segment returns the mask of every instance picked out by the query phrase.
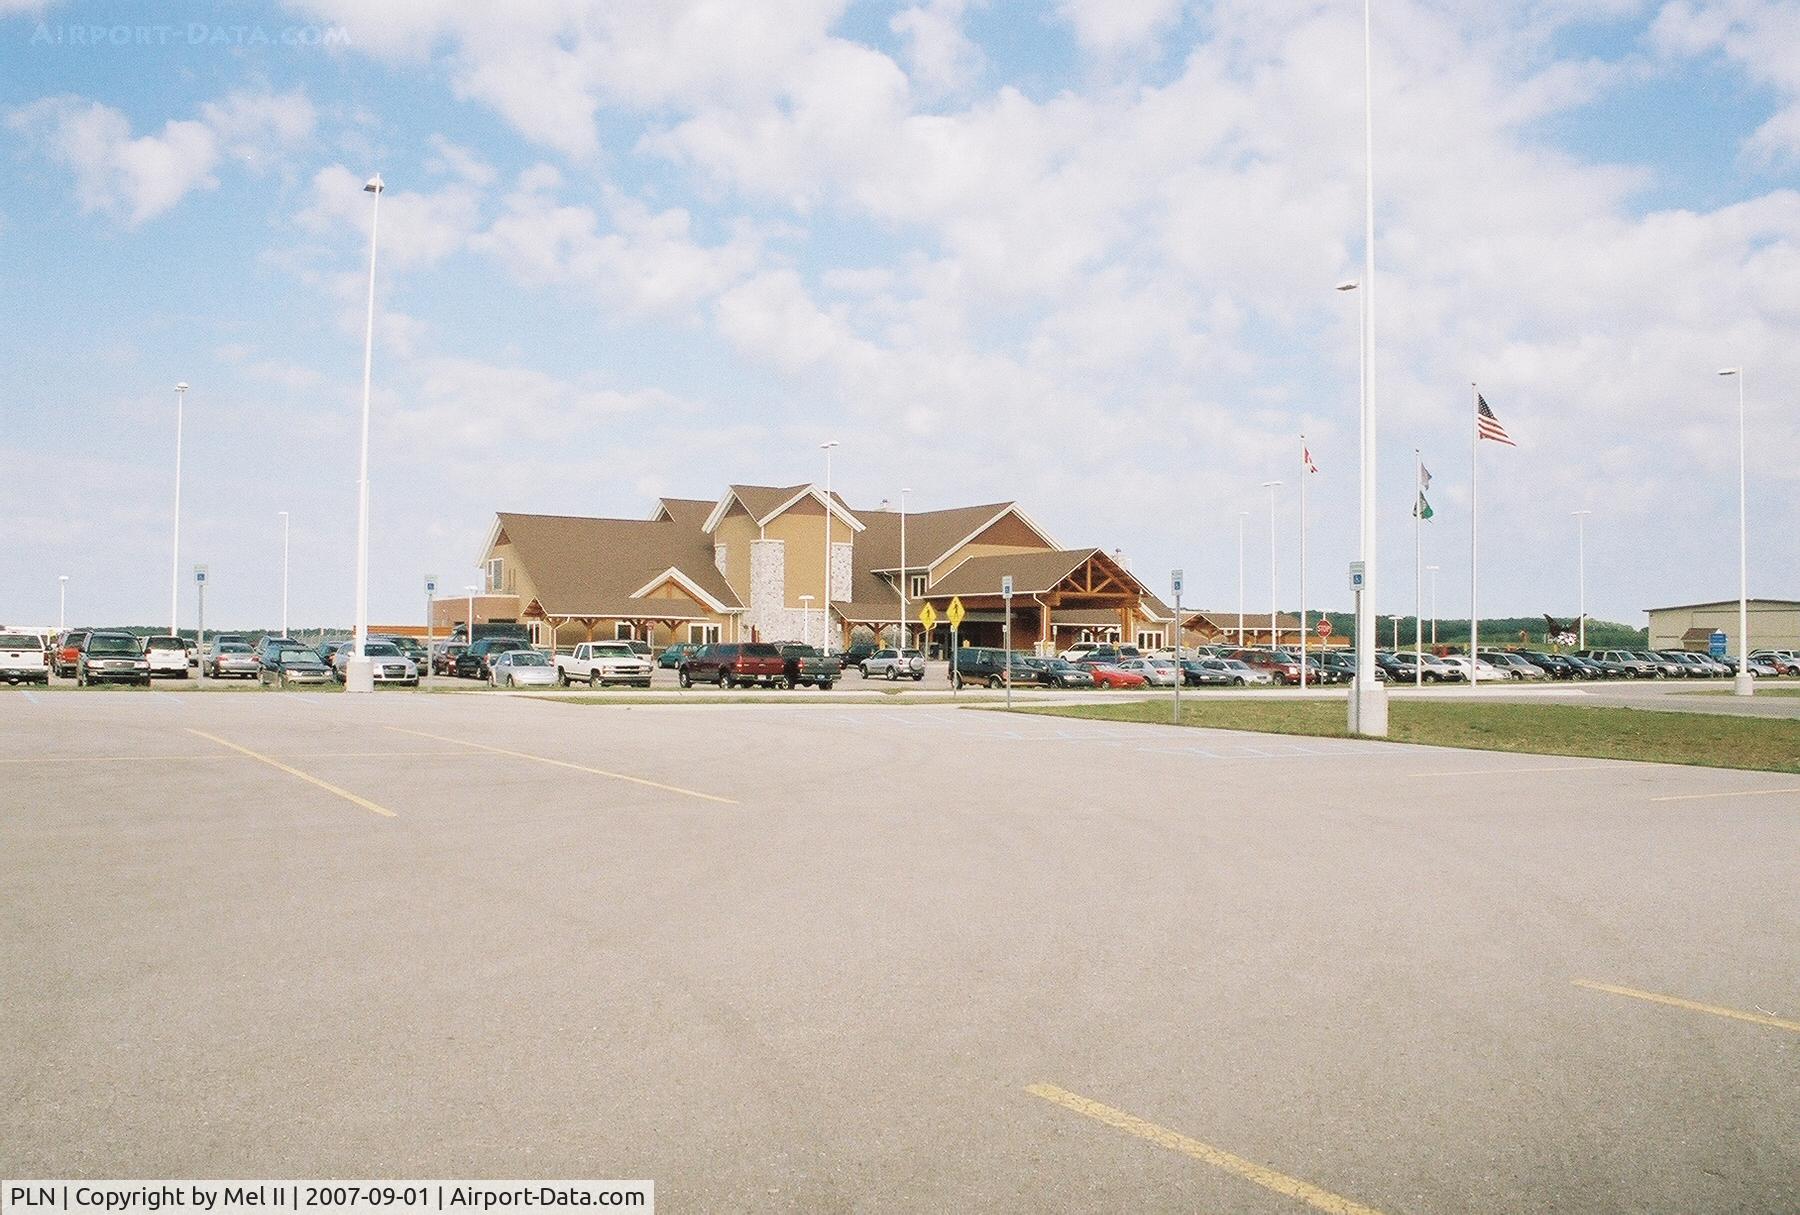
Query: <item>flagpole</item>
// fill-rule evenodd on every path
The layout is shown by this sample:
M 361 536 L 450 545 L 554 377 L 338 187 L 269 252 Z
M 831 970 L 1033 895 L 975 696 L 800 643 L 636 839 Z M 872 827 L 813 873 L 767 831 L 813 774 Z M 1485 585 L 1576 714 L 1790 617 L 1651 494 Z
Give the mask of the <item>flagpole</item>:
M 1306 601 L 1306 486 L 1309 473 L 1309 464 L 1305 437 L 1302 433 L 1302 467 L 1299 474 L 1299 585 L 1300 607 L 1300 687 L 1304 690 L 1307 685 L 1307 650 L 1308 616 Z
M 1422 489 L 1416 487 L 1414 512 L 1415 518 L 1415 687 L 1422 690 L 1422 636 L 1420 624 L 1422 616 L 1422 530 L 1424 498 Z M 1415 449 L 1415 486 L 1423 486 L 1422 458 L 1420 449 Z
M 1479 422 L 1479 387 L 1472 381 L 1471 386 L 1471 571 L 1471 627 L 1469 652 L 1471 688 L 1478 682 L 1478 461 L 1480 427 Z

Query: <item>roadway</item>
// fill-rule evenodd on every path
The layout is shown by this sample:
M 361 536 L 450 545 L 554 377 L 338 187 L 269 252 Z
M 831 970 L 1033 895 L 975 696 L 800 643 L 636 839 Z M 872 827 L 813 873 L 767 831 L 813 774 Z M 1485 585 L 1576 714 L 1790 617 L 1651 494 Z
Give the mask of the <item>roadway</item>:
M 0 694 L 0 1176 L 654 1177 L 665 1209 L 1198 1209 L 1244 1211 L 1766 1211 L 1800 1209 L 1800 779 L 1766 774 L 1011 716 L 934 704 L 582 705 L 507 696 Z

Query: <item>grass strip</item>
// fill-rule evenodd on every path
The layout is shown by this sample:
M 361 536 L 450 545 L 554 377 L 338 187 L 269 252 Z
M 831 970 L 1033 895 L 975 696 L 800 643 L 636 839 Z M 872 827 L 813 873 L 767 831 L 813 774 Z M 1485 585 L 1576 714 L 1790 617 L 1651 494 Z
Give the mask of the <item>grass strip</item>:
M 1800 774 L 1800 720 L 1638 710 L 1601 706 L 1393 701 L 1389 703 L 1389 741 L 1481 750 L 1625 760 Z M 1183 701 L 1181 726 L 1293 735 L 1348 737 L 1344 701 Z M 1096 720 L 1170 724 L 1170 703 L 1165 700 L 1033 707 L 1021 711 Z

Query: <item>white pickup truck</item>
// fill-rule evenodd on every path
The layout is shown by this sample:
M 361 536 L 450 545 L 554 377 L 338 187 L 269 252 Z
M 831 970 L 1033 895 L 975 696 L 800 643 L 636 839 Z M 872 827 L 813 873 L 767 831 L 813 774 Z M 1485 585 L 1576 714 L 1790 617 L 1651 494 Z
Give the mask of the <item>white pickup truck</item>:
M 626 684 L 646 688 L 650 687 L 654 668 L 651 660 L 634 650 L 628 640 L 582 643 L 570 654 L 557 654 L 554 660 L 560 685 L 567 686 L 579 682 L 598 687 L 608 684 Z
M 42 638 L 35 634 L 22 632 L 0 632 L 0 681 L 11 683 L 49 682 L 49 662 Z

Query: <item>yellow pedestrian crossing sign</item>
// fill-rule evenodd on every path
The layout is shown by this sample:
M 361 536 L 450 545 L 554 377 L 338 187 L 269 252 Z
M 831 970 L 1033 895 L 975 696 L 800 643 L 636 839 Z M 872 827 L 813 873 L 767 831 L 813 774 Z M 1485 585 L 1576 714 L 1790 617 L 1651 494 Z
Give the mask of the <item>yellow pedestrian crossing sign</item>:
M 933 606 L 928 603 L 921 607 L 918 613 L 919 624 L 928 632 L 934 628 L 937 621 L 937 613 Z
M 953 597 L 948 606 L 946 615 L 952 629 L 960 629 L 960 625 L 965 617 L 965 610 L 959 597 Z

